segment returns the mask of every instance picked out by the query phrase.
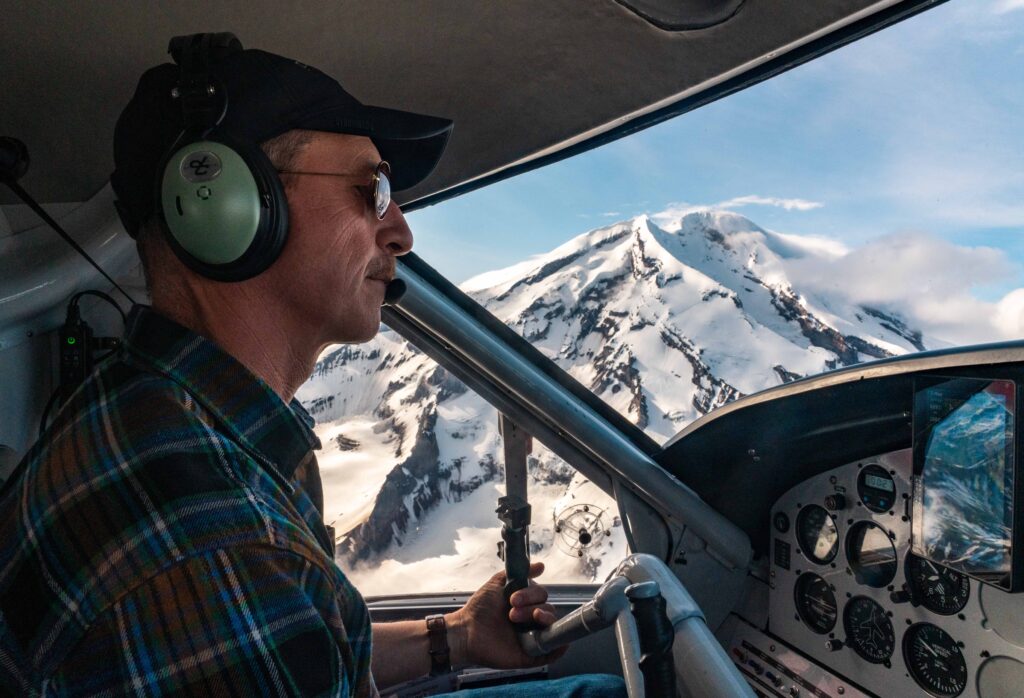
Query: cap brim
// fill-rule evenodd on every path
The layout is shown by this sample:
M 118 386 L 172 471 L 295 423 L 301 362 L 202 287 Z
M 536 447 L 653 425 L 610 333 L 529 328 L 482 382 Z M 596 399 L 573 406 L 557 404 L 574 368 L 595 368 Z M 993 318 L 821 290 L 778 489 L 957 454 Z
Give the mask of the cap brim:
M 391 184 L 395 191 L 408 190 L 425 179 L 435 168 L 443 153 L 454 123 L 447 119 L 379 107 L 363 106 L 355 108 L 350 104 L 335 109 L 325 110 L 293 122 L 293 127 L 336 133 L 367 136 L 373 141 L 383 159 L 390 163 L 392 170 Z

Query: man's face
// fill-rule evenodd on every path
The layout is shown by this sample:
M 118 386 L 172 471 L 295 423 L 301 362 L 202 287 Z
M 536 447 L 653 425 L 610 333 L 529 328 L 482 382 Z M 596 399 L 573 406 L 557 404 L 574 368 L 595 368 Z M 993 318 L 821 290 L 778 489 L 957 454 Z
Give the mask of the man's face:
M 289 167 L 296 172 L 346 175 L 342 177 L 302 174 L 281 174 L 288 200 L 290 218 L 289 239 L 276 265 L 280 280 L 302 322 L 316 330 L 322 343 L 367 341 L 379 331 L 381 306 L 387 282 L 394 277 L 395 257 L 407 253 L 412 248 L 412 234 L 398 206 L 392 203 L 383 219 L 377 220 L 372 203 L 372 177 L 381 157 L 369 138 L 319 132 Z

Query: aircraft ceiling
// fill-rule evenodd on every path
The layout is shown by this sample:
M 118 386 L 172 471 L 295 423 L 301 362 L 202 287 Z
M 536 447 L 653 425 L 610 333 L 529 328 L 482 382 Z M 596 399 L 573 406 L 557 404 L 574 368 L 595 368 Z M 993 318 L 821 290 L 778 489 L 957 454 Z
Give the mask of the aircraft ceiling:
M 34 164 L 22 184 L 40 200 L 48 202 L 85 201 L 104 186 L 112 169 L 111 140 L 114 123 L 144 69 L 169 59 L 165 52 L 170 36 L 201 31 L 233 31 L 246 47 L 267 49 L 323 69 L 364 102 L 453 118 L 455 127 L 447 153 L 432 176 L 399 200 L 448 197 L 456 186 L 472 187 L 530 165 L 586 148 L 689 108 L 705 96 L 729 91 L 831 47 L 842 33 L 848 39 L 933 4 L 939 0 L 745 0 L 728 20 L 710 28 L 685 31 L 661 30 L 616 0 L 517 0 L 513 2 L 466 2 L 433 0 L 331 3 L 262 1 L 189 2 L 8 3 L 0 29 L 0 133 L 26 141 Z M 702 6 L 736 5 L 735 0 L 674 0 Z M 673 5 L 669 0 L 632 0 L 636 6 Z M 6 190 L 0 192 L 0 205 L 15 202 Z

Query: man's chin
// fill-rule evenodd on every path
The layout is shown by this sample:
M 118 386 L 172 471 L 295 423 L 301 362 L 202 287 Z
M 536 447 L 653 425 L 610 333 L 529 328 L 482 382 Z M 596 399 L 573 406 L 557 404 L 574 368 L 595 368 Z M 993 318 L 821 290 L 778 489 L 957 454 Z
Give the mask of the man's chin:
M 350 324 L 338 328 L 333 334 L 332 343 L 353 344 L 368 342 L 378 335 L 381 327 L 380 314 L 378 312 L 375 318 L 370 319 L 357 325 Z

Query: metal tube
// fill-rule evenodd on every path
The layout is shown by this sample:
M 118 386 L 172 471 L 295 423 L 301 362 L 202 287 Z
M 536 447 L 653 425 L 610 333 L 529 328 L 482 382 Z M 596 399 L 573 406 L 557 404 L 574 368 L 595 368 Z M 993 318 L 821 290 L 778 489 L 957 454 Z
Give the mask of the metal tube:
M 399 267 L 399 276 L 407 283 L 407 291 L 394 306 L 397 313 L 410 317 L 435 335 L 456 353 L 550 423 L 562 427 L 557 430 L 559 437 L 572 441 L 577 448 L 591 455 L 634 488 L 667 517 L 677 518 L 708 544 L 715 557 L 731 568 L 745 568 L 749 562 L 751 551 L 749 539 L 739 528 L 704 502 L 691 490 L 655 463 L 645 454 L 575 397 L 499 341 L 461 309 L 407 268 Z
M 692 617 L 675 626 L 675 636 L 672 650 L 673 654 L 679 691 L 682 696 L 695 698 L 722 697 L 755 698 L 754 692 L 735 666 L 722 649 L 720 644 L 703 620 L 697 617 Z
M 531 656 L 541 656 L 572 642 L 612 625 L 621 612 L 629 613 L 629 605 L 624 593 L 625 588 L 631 583 L 625 577 L 616 576 L 603 584 L 594 595 L 593 599 L 558 620 L 547 628 L 520 634 L 520 641 L 524 651 Z
M 615 620 L 615 630 L 619 653 L 622 660 L 623 675 L 629 698 L 643 698 L 646 694 L 643 675 L 640 669 L 640 662 L 641 656 L 639 639 L 635 620 L 627 608 L 619 612 Z

